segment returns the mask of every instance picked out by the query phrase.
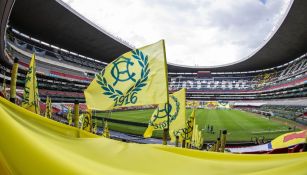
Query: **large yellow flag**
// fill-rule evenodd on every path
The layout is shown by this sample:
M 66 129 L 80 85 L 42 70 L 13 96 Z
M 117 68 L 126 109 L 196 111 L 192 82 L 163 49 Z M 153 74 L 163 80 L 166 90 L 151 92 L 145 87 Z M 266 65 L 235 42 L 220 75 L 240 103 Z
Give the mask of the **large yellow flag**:
M 165 104 L 160 104 L 156 110 L 154 112 L 149 122 L 148 128 L 146 130 L 143 137 L 147 138 L 152 136 L 153 130 L 163 130 L 163 129 L 168 127 L 167 110 L 169 110 L 169 132 L 171 137 L 171 141 L 175 141 L 176 134 L 178 130 L 185 128 L 185 114 L 186 110 L 185 97 L 186 89 L 181 89 L 181 90 L 174 93 L 169 97 L 169 105 Z
M 167 103 L 167 71 L 165 55 L 164 41 L 162 40 L 158 42 L 126 53 L 122 55 L 108 65 L 101 73 L 97 74 L 95 78 L 84 92 L 88 108 L 99 110 L 109 110 L 117 107 L 132 106 Z
M 29 65 L 29 69 L 27 75 L 26 75 L 24 92 L 23 97 L 22 103 L 22 107 L 37 114 L 40 114 L 39 97 L 37 80 L 36 75 L 35 55 L 36 54 L 33 54 Z
M 191 174 L 192 175 L 201 175 L 205 174 L 216 175 L 307 175 L 307 152 L 284 154 L 262 154 L 258 155 L 248 154 L 225 154 L 213 152 L 191 150 L 153 144 L 143 144 L 127 143 L 111 139 L 107 139 L 79 129 L 65 125 L 59 122 L 42 117 L 32 112 L 26 110 L 0 97 L 0 175 L 70 175 L 74 174 L 89 175 L 166 175 L 174 174 L 179 175 Z

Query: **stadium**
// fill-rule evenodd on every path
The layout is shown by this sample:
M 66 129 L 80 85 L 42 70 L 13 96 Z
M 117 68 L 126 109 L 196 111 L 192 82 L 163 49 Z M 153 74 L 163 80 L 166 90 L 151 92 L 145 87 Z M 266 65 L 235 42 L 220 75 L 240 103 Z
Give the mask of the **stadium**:
M 307 136 L 306 132 L 307 126 L 307 1 L 292 0 L 282 21 L 266 42 L 249 56 L 232 63 L 215 66 L 187 66 L 166 62 L 164 41 L 137 49 L 126 41 L 109 33 L 89 20 L 60 0 L 41 1 L 37 0 L 1 0 L 0 5 L 1 18 L 0 47 L 1 68 L 0 73 L 1 90 L 0 121 L 0 174 L 184 174 L 188 173 L 201 174 L 205 173 L 216 174 L 307 174 Z M 133 84 L 125 91 L 114 87 L 126 81 Z M 139 73 L 129 73 L 128 66 L 140 66 Z M 120 71 L 122 63 L 127 63 L 126 71 Z M 108 77 L 112 77 L 117 81 L 107 84 Z M 103 88 L 97 93 L 94 83 Z M 161 121 L 161 126 L 155 126 L 156 121 Z M 110 99 L 99 98 L 103 94 Z M 26 101 L 31 107 L 23 107 Z M 127 73 L 124 79 L 119 76 Z M 165 112 L 163 118 L 159 113 Z M 130 62 L 134 58 L 138 61 Z

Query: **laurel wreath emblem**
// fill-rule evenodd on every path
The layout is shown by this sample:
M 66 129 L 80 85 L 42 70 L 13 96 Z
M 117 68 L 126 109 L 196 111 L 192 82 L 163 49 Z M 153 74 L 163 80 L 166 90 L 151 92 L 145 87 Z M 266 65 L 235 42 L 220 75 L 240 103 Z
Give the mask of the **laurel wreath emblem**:
M 141 89 L 147 85 L 147 83 L 148 77 L 150 72 L 148 59 L 148 55 L 146 55 L 141 51 L 137 49 L 130 52 L 132 52 L 132 57 L 137 60 L 141 68 L 141 74 L 140 78 L 136 81 L 135 85 L 133 86 L 125 93 L 119 90 L 114 88 L 113 86 L 109 84 L 104 76 L 104 69 L 101 73 L 96 75 L 97 79 L 96 81 L 101 87 L 104 91 L 103 94 L 107 96 L 117 102 L 121 99 L 124 100 L 124 98 L 132 94 L 136 95 L 139 91 L 143 90 Z M 138 97 L 134 96 L 131 101 L 132 103 L 136 103 Z
M 169 96 L 175 101 L 176 109 L 174 114 L 169 116 L 170 117 L 169 122 L 170 123 L 176 119 L 180 110 L 180 104 L 178 100 L 175 96 Z M 157 117 L 155 117 L 154 120 L 150 120 L 149 122 L 149 126 L 153 126 L 156 128 L 154 129 L 162 128 L 160 129 L 167 127 L 167 121 L 165 121 L 159 124 L 155 124 L 154 122 L 159 118 Z

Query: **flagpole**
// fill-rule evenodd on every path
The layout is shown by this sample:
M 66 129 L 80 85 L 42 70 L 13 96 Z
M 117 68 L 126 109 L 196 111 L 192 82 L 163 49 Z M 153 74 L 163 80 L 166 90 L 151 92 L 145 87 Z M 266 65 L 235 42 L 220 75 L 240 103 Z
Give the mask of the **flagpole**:
M 167 129 L 166 127 L 163 131 L 163 145 L 167 145 L 167 138 L 169 130 L 170 123 L 169 116 L 169 97 L 168 80 L 168 68 L 166 56 L 165 42 L 163 38 L 162 42 L 164 55 L 165 71 L 166 83 L 167 99 L 166 105 L 167 121 Z

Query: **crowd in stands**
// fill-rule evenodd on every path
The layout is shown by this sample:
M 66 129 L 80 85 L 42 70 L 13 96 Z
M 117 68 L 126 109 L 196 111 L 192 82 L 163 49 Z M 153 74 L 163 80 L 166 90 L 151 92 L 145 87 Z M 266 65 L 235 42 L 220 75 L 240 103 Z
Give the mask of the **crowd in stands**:
M 227 76 L 223 77 L 222 75 L 213 75 L 209 78 L 200 78 L 196 75 L 192 76 L 176 75 L 170 75 L 170 81 L 169 85 L 172 90 L 176 90 L 182 88 L 186 88 L 191 91 L 203 90 L 208 91 L 212 91 L 210 90 L 216 91 L 220 90 L 224 91 L 253 90 L 261 90 L 280 85 L 285 84 L 294 80 L 303 79 L 305 80 L 307 77 L 307 60 L 306 62 L 307 57 L 303 57 L 284 69 L 277 72 L 276 71 L 269 73 L 262 73 L 258 74 L 252 73 L 243 77 L 235 76 L 231 77 Z

